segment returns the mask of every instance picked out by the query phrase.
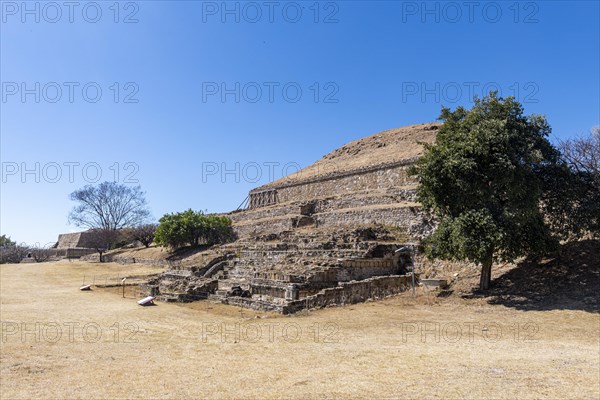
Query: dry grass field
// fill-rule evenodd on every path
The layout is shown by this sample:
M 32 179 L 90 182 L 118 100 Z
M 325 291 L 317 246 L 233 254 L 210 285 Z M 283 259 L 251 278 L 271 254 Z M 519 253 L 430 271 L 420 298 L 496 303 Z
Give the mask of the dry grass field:
M 160 272 L 155 268 L 137 265 L 99 264 L 61 261 L 56 263 L 4 265 L 0 266 L 1 318 L 0 397 L 4 399 L 127 398 L 293 398 L 297 399 L 348 398 L 596 399 L 600 398 L 600 314 L 580 309 L 523 310 L 502 305 L 492 305 L 478 298 L 439 298 L 420 291 L 415 299 L 410 293 L 376 302 L 314 311 L 289 317 L 255 312 L 204 302 L 183 305 L 162 303 L 148 307 L 138 307 L 132 286 L 123 299 L 120 287 L 96 288 L 88 293 L 77 290 L 83 281 L 97 283 L 126 276 L 138 276 Z

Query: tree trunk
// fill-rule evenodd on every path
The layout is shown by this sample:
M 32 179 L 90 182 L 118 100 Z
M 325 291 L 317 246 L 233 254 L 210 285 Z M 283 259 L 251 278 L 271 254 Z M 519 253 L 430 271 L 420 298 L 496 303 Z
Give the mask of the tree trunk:
M 485 291 L 487 291 L 489 288 L 491 280 L 491 271 L 493 260 L 492 256 L 486 258 L 486 260 L 482 263 L 482 267 L 480 279 L 480 290 Z
M 99 251 L 99 262 L 101 263 L 105 262 L 103 260 L 103 252 Z

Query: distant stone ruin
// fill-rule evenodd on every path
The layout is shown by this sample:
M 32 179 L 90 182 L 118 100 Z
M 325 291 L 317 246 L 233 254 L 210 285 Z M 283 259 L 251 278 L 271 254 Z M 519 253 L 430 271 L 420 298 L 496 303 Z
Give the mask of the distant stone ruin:
M 410 253 L 396 251 L 407 244 L 415 242 L 433 230 L 433 222 L 425 216 L 416 200 L 416 182 L 406 171 L 423 152 L 422 143 L 433 143 L 439 124 L 429 123 L 385 131 L 350 143 L 334 151 L 303 170 L 250 191 L 246 208 L 228 213 L 238 238 L 235 242 L 212 248 L 206 264 L 171 270 L 152 280 L 145 287 L 147 293 L 165 301 L 188 301 L 207 299 L 256 309 L 292 313 L 302 309 L 360 302 L 374 298 L 380 298 L 406 290 L 413 266 Z
M 90 232 L 83 232 L 69 233 L 63 234 L 59 234 L 58 241 L 56 248 L 60 249 L 75 248 L 85 248 L 90 247 L 87 245 L 90 238 Z
M 87 231 L 73 233 L 59 234 L 57 245 L 55 246 L 57 257 L 78 258 L 90 254 L 95 253 L 95 249 L 92 248 L 91 243 L 91 233 Z

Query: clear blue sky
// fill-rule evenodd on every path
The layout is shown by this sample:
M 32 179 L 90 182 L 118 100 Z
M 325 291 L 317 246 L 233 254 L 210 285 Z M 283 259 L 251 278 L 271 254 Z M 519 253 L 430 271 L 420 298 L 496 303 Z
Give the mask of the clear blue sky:
M 435 120 L 442 106 L 471 105 L 470 93 L 481 94 L 484 88 L 498 87 L 504 96 L 516 95 L 529 113 L 545 114 L 552 126 L 554 139 L 583 134 L 599 122 L 600 14 L 599 1 L 474 2 L 402 2 L 398 1 L 272 2 L 135 1 L 131 2 L 75 2 L 74 6 L 44 2 L 1 1 L 1 147 L 2 175 L 0 229 L 16 241 L 44 244 L 56 240 L 58 233 L 78 230 L 67 224 L 67 214 L 73 205 L 68 193 L 96 180 L 138 181 L 146 193 L 154 217 L 189 208 L 219 212 L 236 209 L 251 188 L 307 165 L 345 143 L 385 129 Z

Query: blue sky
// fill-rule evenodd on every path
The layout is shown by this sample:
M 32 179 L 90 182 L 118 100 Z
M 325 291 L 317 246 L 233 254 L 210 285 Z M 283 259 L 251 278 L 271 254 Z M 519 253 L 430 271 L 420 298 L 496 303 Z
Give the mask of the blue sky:
M 74 2 L 70 7 L 61 2 L 1 1 L 1 73 L 2 91 L 0 119 L 2 172 L 0 230 L 20 242 L 45 244 L 56 240 L 58 233 L 78 230 L 66 222 L 72 205 L 68 193 L 85 185 L 106 180 L 142 185 L 154 217 L 189 208 L 219 213 L 237 208 L 250 189 L 310 164 L 344 143 L 390 128 L 436 120 L 442 106 L 471 105 L 471 96 L 497 87 L 504 96 L 515 95 L 529 113 L 545 114 L 553 128 L 553 139 L 581 135 L 600 122 L 600 10 L 598 1 L 469 2 L 339 1 L 207 2 L 191 1 Z

